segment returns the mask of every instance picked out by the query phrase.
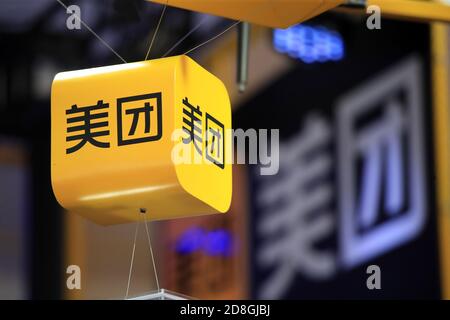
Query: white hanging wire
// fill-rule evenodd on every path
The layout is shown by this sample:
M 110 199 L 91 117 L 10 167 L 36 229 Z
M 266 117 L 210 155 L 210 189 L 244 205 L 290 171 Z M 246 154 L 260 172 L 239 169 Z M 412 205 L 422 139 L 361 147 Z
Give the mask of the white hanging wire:
M 208 18 L 208 16 L 205 16 L 198 24 L 189 31 L 174 44 L 170 49 L 166 51 L 162 57 L 166 57 L 169 54 L 176 48 L 188 37 L 194 32 L 201 27 Z
M 80 21 L 81 24 L 87 29 L 104 45 L 114 54 L 123 62 L 126 63 L 128 62 L 120 55 L 104 40 L 94 31 L 75 13 L 72 13 L 73 16 Z M 58 3 L 66 9 L 67 12 L 68 8 L 61 0 L 60 0 L 56 0 Z
M 169 0 L 166 0 L 166 4 L 164 6 L 160 16 L 159 19 L 157 26 L 154 33 L 153 34 L 152 39 L 147 52 L 144 60 L 147 60 L 149 56 L 155 40 L 159 29 L 166 10 L 167 6 Z
M 153 265 L 154 274 L 158 292 L 160 291 L 160 287 L 158 273 L 156 267 L 154 256 L 152 248 L 152 242 L 151 244 L 150 234 L 148 229 L 147 222 L 146 213 L 144 213 L 144 220 L 145 228 L 147 236 L 150 253 Z
M 126 290 L 125 299 L 127 299 L 128 298 L 130 285 L 132 272 L 134 263 L 134 259 L 136 246 L 137 237 L 139 228 L 140 221 L 136 222 L 136 227 L 135 231 L 134 238 L 132 253 L 129 270 L 127 286 Z
M 241 21 L 237 21 L 228 27 L 223 31 L 209 39 L 190 49 L 183 54 L 186 55 L 191 52 L 216 39 L 221 36 L 234 27 L 240 23 L 241 23 Z
M 150 234 L 147 222 L 146 210 L 140 212 L 143 216 L 143 221 L 146 232 L 146 236 L 148 241 L 148 245 L 149 251 L 151 257 L 153 270 L 154 272 L 154 276 L 158 292 L 160 291 L 160 287 L 159 278 L 156 266 L 152 245 L 151 241 Z M 125 299 L 128 299 L 129 295 L 129 292 L 133 270 L 135 253 L 136 249 L 137 238 L 139 231 L 139 227 L 142 221 L 136 222 L 136 227 L 134 236 L 132 253 L 130 261 L 130 265 L 129 270 L 127 286 L 126 290 Z

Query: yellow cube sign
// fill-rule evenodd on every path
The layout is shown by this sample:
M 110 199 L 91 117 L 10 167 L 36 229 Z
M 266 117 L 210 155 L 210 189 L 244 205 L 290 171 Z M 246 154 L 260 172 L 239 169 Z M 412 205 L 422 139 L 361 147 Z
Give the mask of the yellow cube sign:
M 222 0 L 146 0 L 158 3 L 203 13 L 207 13 L 237 20 L 240 20 L 274 28 L 285 28 L 312 18 L 345 2 L 345 0 L 237 0 L 239 1 Z
M 162 59 L 58 73 L 53 81 L 51 97 L 51 176 L 53 189 L 57 199 L 62 206 L 101 224 L 113 224 L 139 220 L 139 212 L 146 212 L 148 219 L 167 219 L 228 211 L 231 202 L 232 174 L 230 161 L 231 149 L 231 108 L 227 91 L 222 82 L 187 56 L 182 55 Z

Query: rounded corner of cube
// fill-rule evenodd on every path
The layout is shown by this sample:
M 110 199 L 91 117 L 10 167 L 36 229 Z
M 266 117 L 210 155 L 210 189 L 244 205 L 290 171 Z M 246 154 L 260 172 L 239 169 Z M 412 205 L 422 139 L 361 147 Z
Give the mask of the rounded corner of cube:
M 225 200 L 223 205 L 216 209 L 220 212 L 220 213 L 225 214 L 229 212 L 231 207 L 232 199 L 232 195 L 230 195 L 227 200 Z
M 61 193 L 61 189 L 58 182 L 57 183 L 53 177 L 53 175 L 51 172 L 51 188 L 54 196 L 58 204 L 62 207 L 66 209 L 64 198 Z

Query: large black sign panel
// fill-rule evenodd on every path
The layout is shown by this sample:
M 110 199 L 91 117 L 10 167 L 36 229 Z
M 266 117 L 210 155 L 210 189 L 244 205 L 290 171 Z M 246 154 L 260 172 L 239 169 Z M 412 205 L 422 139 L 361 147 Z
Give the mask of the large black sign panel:
M 235 127 L 248 128 L 280 128 L 280 169 L 277 175 L 262 176 L 258 167 L 248 167 L 252 198 L 251 233 L 251 267 L 252 297 L 265 299 L 326 298 L 439 298 L 440 294 L 433 153 L 430 86 L 429 25 L 383 20 L 381 30 L 366 30 L 362 19 L 351 28 L 341 29 L 345 43 L 345 58 L 338 62 L 319 63 L 307 65 L 299 62 L 297 67 L 250 101 L 235 114 Z M 381 289 L 374 289 L 369 278 L 374 271 L 380 274 Z

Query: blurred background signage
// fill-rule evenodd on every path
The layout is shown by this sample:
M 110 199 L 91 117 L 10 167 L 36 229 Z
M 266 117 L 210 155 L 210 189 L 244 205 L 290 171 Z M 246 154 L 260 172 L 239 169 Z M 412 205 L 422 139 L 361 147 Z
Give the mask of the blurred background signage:
M 251 269 L 252 297 L 273 299 L 290 298 L 439 297 L 439 265 L 437 252 L 434 186 L 433 148 L 430 118 L 431 105 L 430 92 L 429 27 L 425 25 L 388 21 L 383 21 L 383 29 L 376 32 L 360 29 L 349 34 L 343 29 L 346 51 L 342 61 L 311 64 L 317 51 L 310 41 L 308 49 L 302 48 L 314 31 L 301 32 L 297 29 L 295 37 L 274 33 L 275 50 L 288 47 L 291 56 L 300 60 L 296 68 L 260 93 L 236 113 L 236 126 L 262 128 L 270 125 L 281 129 L 280 172 L 275 176 L 260 176 L 255 168 L 250 168 L 249 175 L 251 183 Z M 374 263 L 381 268 L 383 290 L 368 290 L 366 286 L 366 268 Z M 260 117 L 251 116 L 257 107 Z M 314 30 L 324 30 L 316 26 Z

